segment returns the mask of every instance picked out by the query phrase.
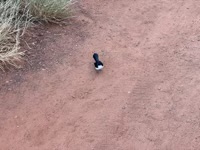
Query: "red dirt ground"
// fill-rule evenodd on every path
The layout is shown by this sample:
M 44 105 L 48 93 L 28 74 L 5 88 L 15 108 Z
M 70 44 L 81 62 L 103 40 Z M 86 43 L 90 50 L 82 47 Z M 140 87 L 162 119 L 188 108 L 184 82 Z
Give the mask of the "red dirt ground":
M 36 43 L 32 43 L 32 49 L 29 54 L 29 64 L 24 69 L 1 75 L 0 92 L 0 150 L 7 150 L 200 150 L 200 15 L 200 0 L 109 0 L 82 0 L 77 4 L 79 9 L 78 17 L 73 19 L 68 26 L 50 27 L 36 36 Z M 97 74 L 93 67 L 92 53 L 97 51 L 105 65 L 103 72 Z M 37 51 L 36 55 L 32 54 Z

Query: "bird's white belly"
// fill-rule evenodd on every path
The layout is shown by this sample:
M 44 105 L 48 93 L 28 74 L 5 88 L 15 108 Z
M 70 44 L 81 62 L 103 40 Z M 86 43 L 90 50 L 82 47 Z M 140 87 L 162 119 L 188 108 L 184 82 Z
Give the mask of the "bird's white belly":
M 103 68 L 103 66 L 101 65 L 99 65 L 98 68 L 94 68 L 97 70 L 102 70 Z

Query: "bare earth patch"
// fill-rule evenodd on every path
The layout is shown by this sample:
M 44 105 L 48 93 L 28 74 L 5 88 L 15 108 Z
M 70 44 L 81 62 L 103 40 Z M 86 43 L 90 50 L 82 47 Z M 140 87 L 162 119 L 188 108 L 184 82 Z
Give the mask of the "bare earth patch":
M 61 27 L 49 26 L 47 30 L 39 29 L 33 41 L 29 40 L 29 44 L 33 44 L 28 55 L 30 62 L 21 70 L 1 75 L 0 92 L 0 150 L 7 150 L 168 150 L 180 150 L 184 149 L 198 150 L 200 146 L 200 62 L 200 24 L 199 1 L 193 0 L 172 1 L 168 0 L 163 1 L 157 0 L 115 0 L 111 1 L 103 0 L 88 0 L 78 4 L 79 10 L 78 17 L 70 21 L 70 25 Z M 105 65 L 103 72 L 97 74 L 93 67 L 92 52 L 98 52 Z M 37 56 L 33 55 L 38 50 Z

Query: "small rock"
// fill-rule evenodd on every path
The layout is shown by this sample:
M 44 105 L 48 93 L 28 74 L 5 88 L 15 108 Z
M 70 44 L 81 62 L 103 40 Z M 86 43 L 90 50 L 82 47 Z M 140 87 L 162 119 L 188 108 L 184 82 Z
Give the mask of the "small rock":
M 39 33 L 38 36 L 43 36 L 45 34 Z

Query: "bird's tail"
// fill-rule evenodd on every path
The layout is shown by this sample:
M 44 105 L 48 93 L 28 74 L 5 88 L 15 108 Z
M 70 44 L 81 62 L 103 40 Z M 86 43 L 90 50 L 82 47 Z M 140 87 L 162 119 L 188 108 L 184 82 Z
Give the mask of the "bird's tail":
M 94 52 L 93 57 L 96 62 L 99 62 L 99 58 L 97 53 L 95 53 Z

